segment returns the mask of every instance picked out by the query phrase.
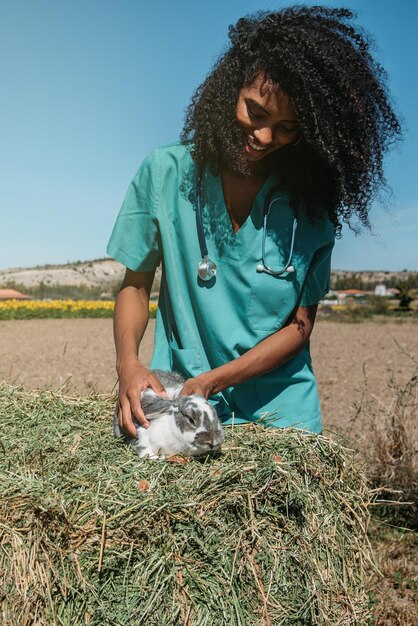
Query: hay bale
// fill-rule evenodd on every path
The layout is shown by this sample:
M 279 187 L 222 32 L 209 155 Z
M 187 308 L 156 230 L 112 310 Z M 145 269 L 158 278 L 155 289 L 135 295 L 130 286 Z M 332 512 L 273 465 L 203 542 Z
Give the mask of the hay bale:
M 366 536 L 368 491 L 363 475 L 354 465 L 349 452 L 329 439 L 292 430 L 281 431 L 252 425 L 229 428 L 221 456 L 198 461 L 178 458 L 159 462 L 138 459 L 133 451 L 111 437 L 112 398 L 96 396 L 71 398 L 52 392 L 30 392 L 0 384 L 1 454 L 0 568 L 3 574 L 1 625 L 71 625 L 224 626 L 336 625 L 363 624 L 368 613 L 363 570 L 369 555 Z

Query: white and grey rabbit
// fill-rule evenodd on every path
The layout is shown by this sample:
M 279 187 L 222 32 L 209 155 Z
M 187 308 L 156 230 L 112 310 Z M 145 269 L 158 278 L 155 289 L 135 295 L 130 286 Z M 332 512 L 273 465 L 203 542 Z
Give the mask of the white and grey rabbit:
M 178 373 L 159 370 L 153 370 L 165 389 L 168 399 L 157 396 L 152 389 L 147 389 L 141 393 L 141 406 L 146 417 L 150 423 L 148 429 L 137 425 L 137 439 L 132 438 L 119 426 L 117 410 L 114 417 L 114 433 L 116 437 L 123 437 L 125 441 L 133 446 L 140 457 L 149 457 L 155 459 L 177 454 L 192 456 L 201 456 L 218 449 L 224 441 L 224 435 L 220 421 L 214 408 L 201 396 L 196 395 L 188 396 L 179 396 L 185 381 Z

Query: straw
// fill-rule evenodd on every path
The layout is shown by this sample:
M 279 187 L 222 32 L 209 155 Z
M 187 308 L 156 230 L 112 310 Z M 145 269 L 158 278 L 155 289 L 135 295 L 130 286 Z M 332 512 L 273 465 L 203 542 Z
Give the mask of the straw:
M 368 613 L 364 565 L 372 563 L 367 537 L 369 492 L 364 476 L 354 463 L 352 452 L 335 441 L 295 429 L 283 430 L 253 425 L 226 428 L 226 440 L 222 454 L 200 460 L 177 457 L 164 461 L 140 460 L 132 450 L 112 437 L 111 424 L 115 398 L 103 396 L 71 397 L 53 391 L 33 392 L 0 383 L 0 412 L 2 427 L 0 438 L 0 485 L 3 495 L 0 507 L 0 566 L 2 573 L 0 623 L 7 625 L 63 625 L 232 626 L 345 625 L 366 623 Z

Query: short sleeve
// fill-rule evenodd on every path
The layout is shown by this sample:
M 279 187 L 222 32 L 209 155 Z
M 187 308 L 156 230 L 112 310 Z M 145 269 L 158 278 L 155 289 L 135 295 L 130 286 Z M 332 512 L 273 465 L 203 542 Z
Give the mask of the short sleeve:
M 299 306 L 308 306 L 316 304 L 329 292 L 330 288 L 331 262 L 331 257 L 334 244 L 333 240 L 317 250 L 314 255 L 307 273 L 305 281 L 303 285 L 300 299 Z
M 161 244 L 157 216 L 157 212 L 160 189 L 160 173 L 158 157 L 155 150 L 145 158 L 129 187 L 112 232 L 107 248 L 107 254 L 133 271 L 153 271 L 161 262 Z

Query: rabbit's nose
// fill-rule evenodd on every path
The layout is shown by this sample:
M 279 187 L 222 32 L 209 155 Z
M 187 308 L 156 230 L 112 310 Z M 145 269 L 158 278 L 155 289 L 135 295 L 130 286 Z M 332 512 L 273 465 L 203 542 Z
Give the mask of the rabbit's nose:
M 212 449 L 214 445 L 212 436 L 207 432 L 201 432 L 196 435 L 195 439 L 199 444 L 204 445 L 202 444 L 208 445 Z

